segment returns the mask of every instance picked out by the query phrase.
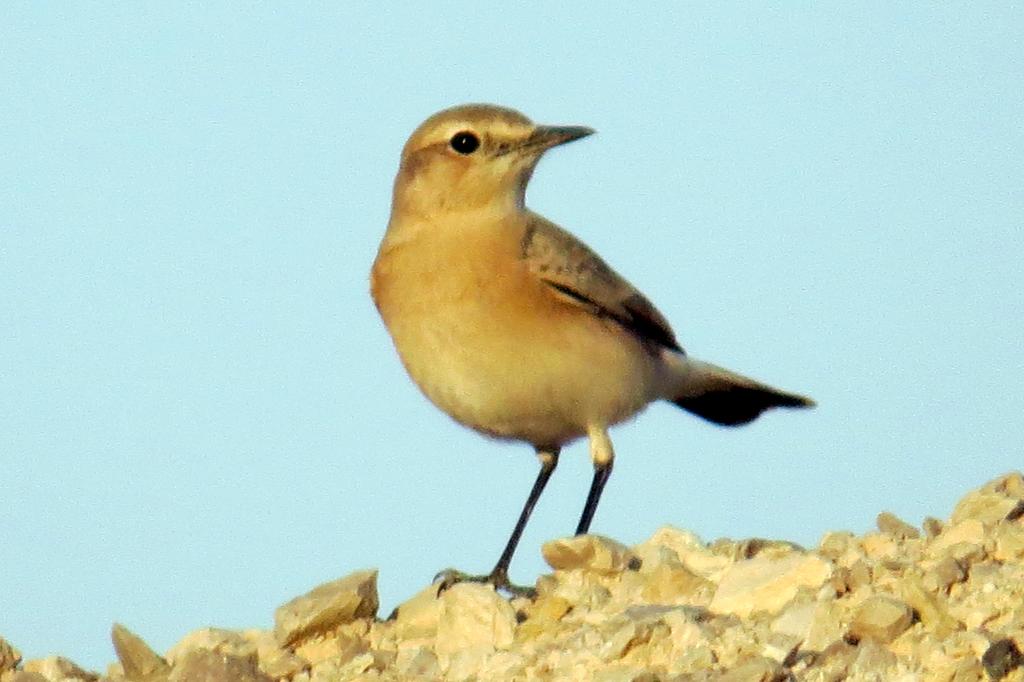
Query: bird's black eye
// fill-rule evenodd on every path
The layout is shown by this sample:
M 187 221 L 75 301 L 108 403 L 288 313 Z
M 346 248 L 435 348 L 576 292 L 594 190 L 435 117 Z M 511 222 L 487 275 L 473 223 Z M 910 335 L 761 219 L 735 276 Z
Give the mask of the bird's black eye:
M 457 133 L 451 138 L 450 143 L 451 148 L 460 154 L 467 155 L 471 154 L 480 146 L 480 140 L 476 135 L 468 131 L 462 131 Z

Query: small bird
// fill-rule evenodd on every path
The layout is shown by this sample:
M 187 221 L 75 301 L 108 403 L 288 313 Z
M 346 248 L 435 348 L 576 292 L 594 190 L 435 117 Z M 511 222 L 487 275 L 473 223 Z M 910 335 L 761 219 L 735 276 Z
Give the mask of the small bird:
M 458 422 L 487 436 L 532 444 L 540 461 L 540 471 L 503 552 L 490 574 L 475 576 L 449 571 L 445 580 L 486 582 L 513 594 L 530 591 L 510 584 L 508 566 L 530 515 L 557 463 L 561 447 L 586 435 L 595 474 L 575 534 L 586 534 L 615 460 L 608 427 L 630 419 L 654 400 L 666 400 L 706 420 L 729 427 L 748 423 L 772 407 L 812 407 L 811 399 L 774 388 L 687 355 L 664 317 L 647 298 L 576 237 L 525 207 L 525 187 L 545 151 L 594 133 L 587 127 L 537 125 L 518 111 L 493 105 L 470 104 L 446 109 L 425 120 L 406 141 L 394 185 L 390 220 L 371 271 L 371 294 L 406 371 L 428 399 Z

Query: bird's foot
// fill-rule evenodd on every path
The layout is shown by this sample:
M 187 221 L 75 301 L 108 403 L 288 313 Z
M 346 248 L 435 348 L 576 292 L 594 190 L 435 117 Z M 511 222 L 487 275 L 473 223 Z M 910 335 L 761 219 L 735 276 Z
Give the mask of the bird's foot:
M 436 575 L 433 582 L 438 585 L 438 596 L 448 589 L 457 584 L 465 582 L 491 584 L 495 590 L 504 592 L 513 597 L 524 597 L 531 600 L 537 596 L 536 588 L 515 585 L 510 581 L 506 570 L 497 568 L 489 574 L 481 575 L 473 575 L 451 568 L 442 571 Z

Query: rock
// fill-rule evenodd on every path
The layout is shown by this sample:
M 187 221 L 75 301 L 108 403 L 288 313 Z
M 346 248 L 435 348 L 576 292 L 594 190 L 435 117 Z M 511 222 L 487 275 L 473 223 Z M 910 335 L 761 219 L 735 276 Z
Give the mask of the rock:
M 210 649 L 196 649 L 183 653 L 170 674 L 168 682 L 272 682 L 271 678 L 257 668 L 255 652 L 249 656 L 236 656 Z
M 840 532 L 829 532 L 825 534 L 820 542 L 818 551 L 820 555 L 835 562 L 840 563 L 840 559 L 850 550 L 855 543 L 853 534 L 847 531 Z
M 343 578 L 318 586 L 308 593 L 292 600 L 278 608 L 275 613 L 275 636 L 281 646 L 290 646 L 305 638 L 328 631 L 340 625 L 359 618 L 373 618 L 379 605 L 376 583 L 377 570 L 365 570 L 353 573 Z
M 794 637 L 802 641 L 802 649 L 812 651 L 822 651 L 842 636 L 843 628 L 834 603 L 824 602 L 793 603 L 771 623 L 770 631 Z
M 613 540 L 597 535 L 584 535 L 550 541 L 543 545 L 542 553 L 545 560 L 554 570 L 581 570 L 608 575 L 622 572 L 632 567 L 639 568 L 636 555 L 627 547 Z
M 21 656 L 20 652 L 4 639 L 0 636 L 0 674 L 13 669 L 21 662 Z
M 437 657 L 433 651 L 426 647 L 400 649 L 395 662 L 395 669 L 400 679 L 405 680 L 423 678 L 430 680 L 436 680 L 441 678 L 441 672 Z
M 757 657 L 731 669 L 719 678 L 720 682 L 781 682 L 787 678 L 784 670 L 778 662 L 764 657 Z
M 933 517 L 929 516 L 923 520 L 922 526 L 928 539 L 934 539 L 943 532 L 944 525 L 941 521 Z
M 950 548 L 961 543 L 977 546 L 983 546 L 986 532 L 984 524 L 980 520 L 974 519 L 969 519 L 948 527 L 928 546 L 928 552 L 931 556 L 940 558 L 948 552 Z
M 657 682 L 660 680 L 652 673 L 636 667 L 622 665 L 614 665 L 601 670 L 592 678 L 594 682 Z
M 995 527 L 992 555 L 995 560 L 1005 563 L 1016 562 L 1020 563 L 1024 558 L 1024 524 L 1010 521 L 1002 521 Z
M 923 624 L 938 637 L 943 638 L 960 628 L 960 623 L 949 613 L 945 600 L 934 594 L 928 592 L 925 588 L 921 579 L 914 576 L 909 576 L 904 578 L 899 585 L 900 596 L 918 615 Z
M 460 583 L 438 596 L 436 585 L 426 586 L 384 620 L 375 620 L 376 585 L 372 571 L 348 577 L 293 601 L 290 626 L 273 631 L 206 628 L 183 637 L 162 659 L 133 634 L 116 625 L 112 637 L 121 662 L 109 665 L 103 682 L 392 682 L 542 680 L 617 682 L 718 682 L 722 680 L 869 681 L 1024 682 L 1020 649 L 1024 618 L 1024 522 L 996 518 L 1001 508 L 1024 497 L 1024 477 L 1011 473 L 962 498 L 952 522 L 926 521 L 922 538 L 908 524 L 886 513 L 878 516 L 879 531 L 860 535 L 844 532 L 826 534 L 817 550 L 806 552 L 785 541 L 722 539 L 707 545 L 690 532 L 666 527 L 631 549 L 601 537 L 557 541 L 546 548 L 557 570 L 536 579 L 538 597 L 508 601 L 484 584 Z M 30 661 L 17 670 L 18 653 L 0 639 L 0 682 L 94 682 L 96 676 L 59 657 Z
M 892 537 L 886 534 L 878 533 L 870 533 L 861 538 L 860 543 L 863 550 L 867 557 L 876 561 L 881 561 L 895 557 L 900 553 L 900 543 Z
M 93 682 L 99 678 L 98 674 L 86 671 L 67 658 L 54 656 L 41 659 L 36 659 L 25 662 L 23 668 L 27 672 L 39 673 L 52 682 L 56 682 L 70 678 L 87 682 Z
M 951 517 L 951 523 L 956 524 L 969 520 L 976 520 L 986 525 L 990 525 L 1003 520 L 1016 504 L 1017 500 L 988 486 L 978 490 L 972 491 L 959 501 Z
M 674 566 L 662 564 L 650 571 L 644 576 L 640 594 L 641 598 L 649 603 L 668 604 L 697 603 L 708 604 L 715 589 L 714 583 L 700 576 L 683 565 Z
M 982 664 L 989 677 L 994 680 L 999 680 L 1007 676 L 1010 672 L 1024 664 L 1024 658 L 1013 639 L 1000 639 L 991 645 L 982 657 Z
M 435 651 L 443 669 L 448 668 L 456 655 L 469 649 L 474 657 L 489 655 L 496 650 L 509 647 L 513 642 L 516 625 L 516 615 L 510 604 L 487 585 L 471 583 L 460 583 L 443 592 L 441 599 L 442 605 L 438 625 Z
M 946 593 L 951 585 L 961 582 L 966 579 L 967 574 L 962 563 L 952 556 L 947 556 L 936 564 L 925 573 L 923 580 L 924 587 L 930 591 Z
M 869 638 L 886 645 L 901 634 L 911 625 L 913 618 L 913 611 L 906 603 L 887 595 L 876 595 L 864 601 L 857 609 L 850 627 L 850 634 L 858 639 Z
M 4 673 L 3 682 L 50 682 L 50 680 L 40 673 L 22 670 L 18 671 L 12 670 Z
M 876 519 L 876 525 L 881 532 L 897 540 L 915 539 L 920 537 L 920 532 L 913 526 L 900 519 L 895 515 L 889 512 L 881 512 Z
M 691 532 L 672 527 L 663 527 L 657 531 L 645 542 L 633 548 L 634 552 L 644 563 L 643 568 L 652 569 L 665 561 L 665 551 L 669 552 L 679 564 L 691 572 L 707 580 L 717 583 L 723 573 L 732 562 L 728 558 L 714 554 L 700 539 L 697 535 Z
M 527 615 L 526 620 L 519 625 L 517 637 L 524 640 L 536 638 L 551 630 L 553 625 L 561 620 L 572 607 L 571 603 L 565 598 L 556 595 L 540 596 L 532 605 Z
M 122 666 L 125 678 L 131 682 L 157 682 L 161 680 L 165 680 L 170 672 L 170 667 L 165 660 L 155 653 L 143 640 L 123 626 L 115 623 L 112 628 L 111 637 L 116 654 Z
M 720 582 L 709 607 L 711 611 L 747 617 L 756 611 L 777 612 L 791 600 L 800 588 L 817 589 L 831 574 L 830 564 L 812 554 L 793 553 L 779 560 L 773 560 L 765 556 L 758 556 L 753 559 L 737 562 L 726 571 Z
M 165 657 L 168 663 L 173 666 L 187 654 L 194 650 L 207 650 L 222 654 L 239 657 L 247 657 L 256 654 L 257 649 L 256 645 L 241 633 L 235 631 L 217 628 L 203 628 L 187 635 L 177 643 L 167 652 Z
M 854 679 L 868 679 L 891 680 L 896 678 L 895 670 L 897 663 L 897 657 L 885 647 L 882 642 L 869 638 L 861 642 L 857 648 L 857 654 L 849 668 L 850 677 Z
M 440 617 L 442 601 L 438 596 L 438 587 L 435 583 L 428 586 L 396 608 L 393 619 L 395 624 L 396 635 L 404 639 L 430 638 L 435 637 Z

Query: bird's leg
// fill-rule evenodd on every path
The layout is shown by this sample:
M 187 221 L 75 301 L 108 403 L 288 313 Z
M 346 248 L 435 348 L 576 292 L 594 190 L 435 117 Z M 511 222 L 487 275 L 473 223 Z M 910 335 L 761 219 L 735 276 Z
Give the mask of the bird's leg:
M 510 537 L 498 561 L 490 573 L 486 575 L 470 575 L 451 569 L 442 572 L 435 578 L 435 582 L 440 581 L 439 593 L 460 582 L 485 582 L 516 596 L 534 596 L 535 592 L 533 588 L 518 586 L 511 583 L 508 576 L 508 568 L 519 541 L 533 510 L 558 462 L 559 450 L 555 448 L 537 448 L 537 454 L 542 465 Z
M 606 430 L 602 428 L 592 428 L 589 432 L 591 455 L 594 466 L 594 475 L 587 499 L 575 535 L 582 535 L 588 532 L 603 490 L 612 471 L 614 459 L 614 452 Z

